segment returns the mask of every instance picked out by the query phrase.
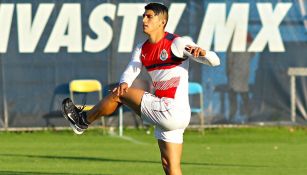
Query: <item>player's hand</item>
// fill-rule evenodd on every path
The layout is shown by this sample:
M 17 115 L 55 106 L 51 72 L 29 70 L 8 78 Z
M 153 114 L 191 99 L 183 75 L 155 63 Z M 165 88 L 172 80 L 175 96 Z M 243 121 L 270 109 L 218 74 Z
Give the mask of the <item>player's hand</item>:
M 114 93 L 116 93 L 117 96 L 121 96 L 125 93 L 128 92 L 128 84 L 124 82 L 120 84 L 111 91 Z
M 201 56 L 205 56 L 206 55 L 206 51 L 199 47 L 188 45 L 185 47 L 185 51 L 186 50 L 190 53 L 195 57 Z

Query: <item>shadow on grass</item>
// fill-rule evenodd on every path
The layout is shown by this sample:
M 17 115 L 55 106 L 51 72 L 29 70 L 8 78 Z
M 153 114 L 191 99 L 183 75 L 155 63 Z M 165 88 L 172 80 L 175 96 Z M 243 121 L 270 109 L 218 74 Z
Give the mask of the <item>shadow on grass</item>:
M 0 169 L 0 175 L 77 175 L 74 173 L 53 173 L 43 172 L 39 172 L 23 171 L 25 172 L 19 171 L 1 171 Z M 77 174 L 80 175 L 99 175 L 97 174 Z M 106 174 L 98 174 L 101 175 L 108 175 Z
M 62 156 L 42 155 L 34 155 L 14 154 L 0 154 L 0 155 L 4 156 L 17 157 L 36 158 L 49 159 L 62 159 L 71 160 L 90 161 L 109 162 L 113 162 L 120 163 L 118 162 L 125 163 L 144 163 L 157 164 L 161 164 L 161 162 L 159 161 L 141 160 L 137 160 L 117 159 L 104 158 L 92 157 L 87 157 L 67 156 Z M 262 165 L 257 165 L 237 164 L 229 164 L 217 163 L 213 163 L 185 162 L 180 163 L 183 165 L 203 166 L 225 167 L 233 167 L 252 168 L 261 168 L 268 167 L 270 166 Z

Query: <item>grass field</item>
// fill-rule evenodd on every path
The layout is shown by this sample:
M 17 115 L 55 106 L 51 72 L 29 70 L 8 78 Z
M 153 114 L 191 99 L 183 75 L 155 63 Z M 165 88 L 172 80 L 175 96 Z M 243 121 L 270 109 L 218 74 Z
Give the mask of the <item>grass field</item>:
M 79 175 L 89 174 L 94 175 L 154 175 L 163 174 L 157 145 L 152 135 L 146 135 L 144 130 L 135 130 L 131 129 L 125 130 L 125 136 L 121 138 L 117 136 L 103 134 L 101 130 L 88 130 L 85 134 L 78 136 L 69 131 L 11 132 L 0 132 L 0 174 L 13 175 L 36 175 L 41 174 L 52 175 L 56 174 L 70 175 L 74 174 Z M 185 134 L 185 140 L 182 164 L 183 174 L 190 175 L 301 175 L 307 175 L 307 129 L 301 128 L 278 127 L 260 128 L 229 128 L 207 129 L 204 135 L 194 131 L 187 131 Z

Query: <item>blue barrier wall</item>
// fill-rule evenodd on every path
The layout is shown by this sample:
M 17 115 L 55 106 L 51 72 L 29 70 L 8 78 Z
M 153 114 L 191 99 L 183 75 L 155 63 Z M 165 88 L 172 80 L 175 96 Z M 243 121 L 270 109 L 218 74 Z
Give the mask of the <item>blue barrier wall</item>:
M 131 52 L 135 44 L 145 39 L 141 28 L 143 8 L 149 1 L 84 1 L 70 0 L 52 1 L 48 0 L 32 1 L 3 0 L 0 4 L 0 61 L 1 67 L 0 106 L 1 118 L 0 126 L 3 126 L 5 116 L 9 118 L 9 126 L 13 127 L 30 126 L 43 126 L 45 122 L 45 117 L 57 110 L 62 99 L 68 96 L 67 83 L 74 79 L 98 79 L 104 85 L 118 81 L 130 58 Z M 212 123 L 239 122 L 248 118 L 250 122 L 259 121 L 290 121 L 290 79 L 287 73 L 289 67 L 307 67 L 307 48 L 306 1 L 226 1 L 160 1 L 169 6 L 170 16 L 167 31 L 189 37 L 203 48 L 216 51 L 221 59 L 221 66 L 214 68 L 191 62 L 190 80 L 200 82 L 204 88 L 205 113 L 207 121 Z M 227 68 L 231 55 L 237 55 L 232 53 L 250 53 L 248 68 L 249 75 L 248 82 L 249 112 L 245 113 L 244 101 L 239 96 L 231 99 L 230 75 Z M 298 78 L 297 85 L 298 101 L 306 108 L 307 104 L 307 84 L 305 78 Z M 307 109 L 298 108 L 298 122 L 304 122 L 303 117 Z M 237 109 L 231 118 L 233 107 L 233 100 L 237 100 Z M 143 72 L 139 77 L 149 80 L 147 74 Z M 249 42 L 244 38 L 249 34 L 251 38 Z

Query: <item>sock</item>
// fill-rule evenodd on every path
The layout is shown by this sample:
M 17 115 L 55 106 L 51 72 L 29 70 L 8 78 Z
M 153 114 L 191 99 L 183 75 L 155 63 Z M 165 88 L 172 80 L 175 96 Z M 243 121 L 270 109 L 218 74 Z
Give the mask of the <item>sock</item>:
M 82 118 L 81 116 L 82 122 L 86 125 L 90 125 L 90 123 L 87 119 L 87 117 L 86 112 L 82 112 L 81 114 Z

